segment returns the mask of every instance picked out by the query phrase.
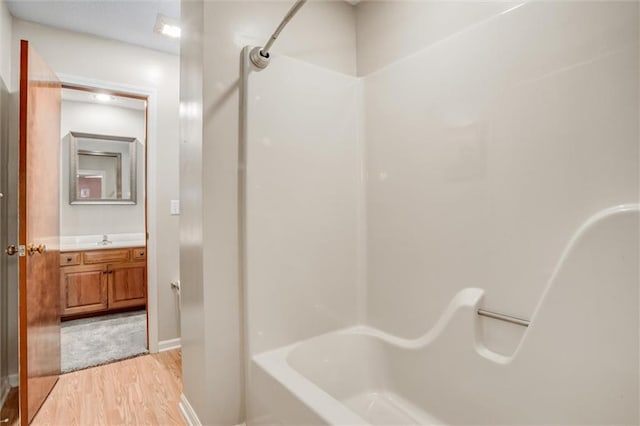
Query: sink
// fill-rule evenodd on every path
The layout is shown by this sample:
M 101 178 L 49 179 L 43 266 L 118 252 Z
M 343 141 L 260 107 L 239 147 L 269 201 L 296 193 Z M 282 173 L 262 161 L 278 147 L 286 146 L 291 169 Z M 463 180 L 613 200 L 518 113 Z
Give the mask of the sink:
M 105 234 L 93 235 L 71 236 L 61 236 L 60 243 L 60 251 L 66 251 L 89 250 L 95 250 L 115 248 L 140 247 L 146 245 L 145 233 L 123 233 L 119 234 Z M 105 241 L 105 236 L 107 237 Z

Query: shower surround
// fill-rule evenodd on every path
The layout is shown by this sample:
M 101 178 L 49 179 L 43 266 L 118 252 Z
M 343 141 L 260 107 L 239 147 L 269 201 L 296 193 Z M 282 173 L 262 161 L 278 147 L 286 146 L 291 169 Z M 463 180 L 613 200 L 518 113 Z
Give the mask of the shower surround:
M 359 78 L 275 54 L 266 70 L 251 70 L 248 47 L 244 50 L 242 175 L 243 243 L 248 424 L 629 424 L 639 422 L 639 212 L 638 3 L 532 2 L 514 6 Z M 526 327 L 476 315 L 480 307 L 531 320 Z

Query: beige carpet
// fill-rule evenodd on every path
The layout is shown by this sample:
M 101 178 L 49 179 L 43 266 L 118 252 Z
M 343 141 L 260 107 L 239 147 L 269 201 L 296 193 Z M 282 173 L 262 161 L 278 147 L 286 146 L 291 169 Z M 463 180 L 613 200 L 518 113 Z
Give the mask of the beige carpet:
M 61 330 L 61 371 L 65 373 L 129 358 L 148 353 L 146 338 L 146 311 L 136 311 L 127 313 L 113 314 L 63 322 Z

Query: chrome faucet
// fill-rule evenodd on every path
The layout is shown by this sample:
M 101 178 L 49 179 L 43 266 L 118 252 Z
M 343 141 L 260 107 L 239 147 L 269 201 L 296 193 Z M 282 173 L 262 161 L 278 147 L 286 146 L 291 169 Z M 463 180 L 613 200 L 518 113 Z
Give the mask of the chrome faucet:
M 101 245 L 107 245 L 112 243 L 113 242 L 108 239 L 108 235 L 104 234 L 103 237 L 102 241 L 97 244 Z

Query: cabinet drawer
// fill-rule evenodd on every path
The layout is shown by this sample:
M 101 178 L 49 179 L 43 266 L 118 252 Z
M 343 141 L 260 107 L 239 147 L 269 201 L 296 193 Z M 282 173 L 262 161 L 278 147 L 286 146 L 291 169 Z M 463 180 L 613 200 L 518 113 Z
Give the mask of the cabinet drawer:
M 133 249 L 132 250 L 132 259 L 135 260 L 142 260 L 146 259 L 146 248 L 135 248 Z
M 114 263 L 117 262 L 125 262 L 129 260 L 129 249 L 117 249 L 113 250 L 100 250 L 83 252 L 83 258 L 84 264 Z
M 66 253 L 60 253 L 60 266 L 66 266 L 79 265 L 81 261 L 81 253 L 77 252 L 70 252 Z

